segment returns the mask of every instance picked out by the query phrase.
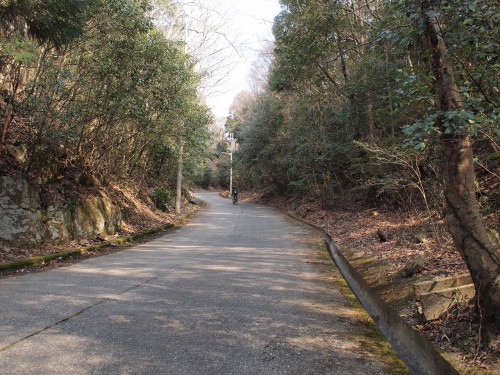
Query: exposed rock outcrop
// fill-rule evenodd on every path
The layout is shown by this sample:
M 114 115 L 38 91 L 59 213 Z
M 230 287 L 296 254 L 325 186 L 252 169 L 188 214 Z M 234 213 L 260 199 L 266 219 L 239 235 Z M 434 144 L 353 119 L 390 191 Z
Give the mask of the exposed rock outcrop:
M 13 177 L 0 176 L 0 240 L 15 245 L 35 245 L 43 241 L 45 229 L 43 225 L 43 221 L 39 195 L 29 184 L 26 180 L 11 178 Z
M 50 206 L 46 208 L 41 207 L 39 193 L 25 180 L 0 175 L 0 241 L 8 243 L 14 246 L 34 246 L 44 242 L 52 243 L 63 242 L 81 238 L 93 238 L 98 234 L 113 234 L 120 230 L 122 222 L 122 216 L 121 212 L 104 193 L 100 192 L 100 196 L 88 198 L 78 205 L 65 204 L 65 205 Z

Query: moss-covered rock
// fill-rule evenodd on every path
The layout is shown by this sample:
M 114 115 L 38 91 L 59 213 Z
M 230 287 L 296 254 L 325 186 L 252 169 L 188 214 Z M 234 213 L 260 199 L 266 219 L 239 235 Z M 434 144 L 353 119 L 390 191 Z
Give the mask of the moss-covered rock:
M 122 223 L 122 213 L 102 191 L 99 196 L 87 198 L 78 205 L 70 204 L 62 204 L 50 206 L 45 209 L 41 207 L 39 193 L 25 180 L 2 176 L 0 180 L 0 240 L 15 246 L 33 246 L 43 242 L 55 243 L 68 241 L 80 238 L 93 238 L 99 234 L 113 234 L 120 230 Z

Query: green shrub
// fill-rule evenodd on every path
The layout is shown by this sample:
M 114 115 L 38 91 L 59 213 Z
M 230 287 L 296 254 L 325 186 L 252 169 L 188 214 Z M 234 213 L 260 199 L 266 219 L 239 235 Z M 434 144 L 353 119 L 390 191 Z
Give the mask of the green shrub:
M 165 212 L 169 212 L 175 203 L 175 192 L 169 191 L 163 188 L 158 188 L 150 194 L 150 196 L 154 203 L 155 207 Z

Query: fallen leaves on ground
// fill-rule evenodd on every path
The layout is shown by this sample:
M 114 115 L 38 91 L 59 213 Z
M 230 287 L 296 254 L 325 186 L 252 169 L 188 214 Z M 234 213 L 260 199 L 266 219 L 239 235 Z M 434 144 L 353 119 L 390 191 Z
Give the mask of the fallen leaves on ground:
M 443 220 L 439 218 L 430 219 L 422 214 L 411 215 L 386 209 L 367 209 L 361 205 L 351 201 L 347 196 L 330 203 L 326 210 L 323 203 L 309 197 L 295 198 L 285 197 L 259 192 L 251 192 L 246 195 L 246 200 L 259 201 L 287 212 L 291 215 L 323 229 L 329 233 L 335 243 L 349 259 L 364 260 L 366 268 L 358 269 L 368 282 L 372 284 L 380 294 L 411 325 L 418 330 L 442 350 L 455 358 L 455 362 L 468 374 L 494 374 L 499 365 L 499 343 L 494 341 L 487 349 L 482 346 L 478 351 L 480 318 L 473 306 L 453 306 L 441 319 L 429 322 L 423 322 L 422 317 L 418 315 L 412 288 L 413 282 L 439 277 L 458 275 L 468 272 L 466 265 L 454 247 Z M 396 276 L 405 266 L 419 257 L 426 257 L 423 266 L 410 279 L 401 279 Z M 390 299 L 397 292 L 401 292 L 401 298 Z M 368 277 L 370 272 L 377 272 L 373 278 Z M 405 288 L 412 290 L 406 294 L 401 291 Z M 380 263 L 386 266 L 379 268 Z M 402 298 L 409 295 L 413 298 Z

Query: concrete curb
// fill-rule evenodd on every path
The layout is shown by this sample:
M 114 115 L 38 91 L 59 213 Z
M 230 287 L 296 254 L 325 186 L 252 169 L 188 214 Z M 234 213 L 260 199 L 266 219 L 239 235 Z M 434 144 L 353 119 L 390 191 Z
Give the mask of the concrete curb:
M 372 318 L 378 327 L 413 374 L 420 375 L 452 375 L 459 374 L 456 369 L 439 354 L 430 342 L 425 339 L 420 333 L 413 329 L 397 314 L 388 308 L 386 303 L 378 296 L 346 259 L 333 242 L 331 237 L 324 229 L 319 230 L 323 236 L 331 257 L 337 266 L 346 281 L 364 308 Z

